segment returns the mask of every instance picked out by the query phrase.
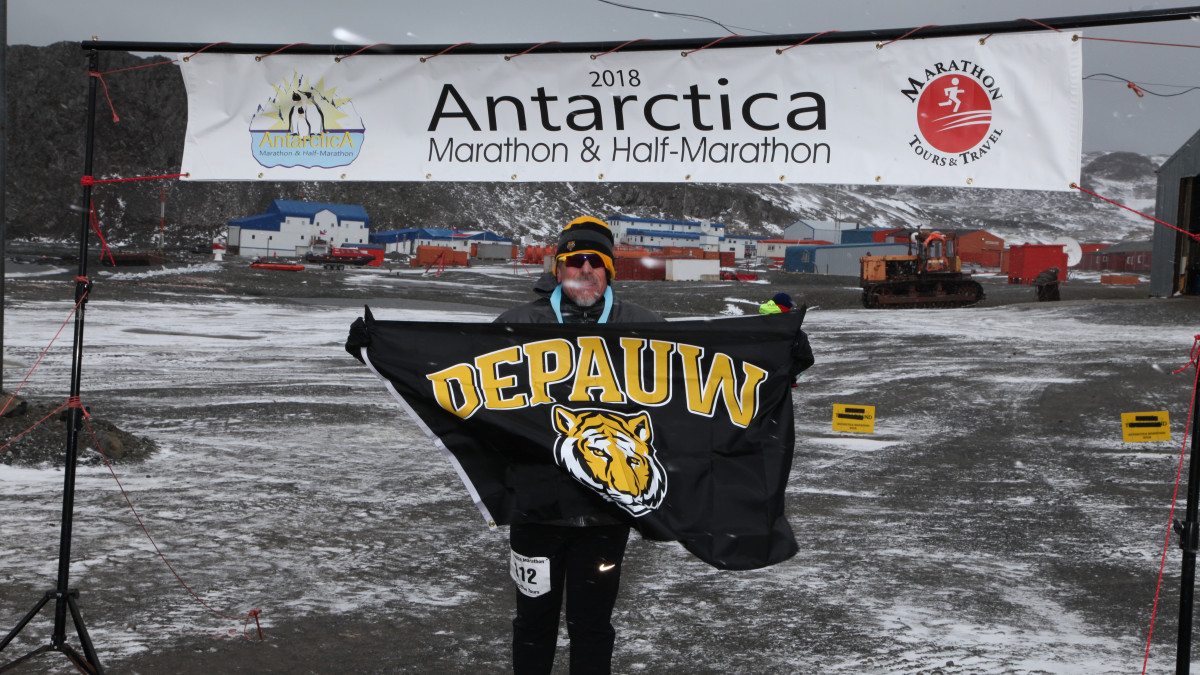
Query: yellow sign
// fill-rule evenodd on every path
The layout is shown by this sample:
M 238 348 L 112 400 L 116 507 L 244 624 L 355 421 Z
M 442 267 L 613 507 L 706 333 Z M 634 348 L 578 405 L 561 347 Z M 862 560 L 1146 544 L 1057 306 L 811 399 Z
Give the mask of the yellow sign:
M 875 411 L 874 406 L 859 406 L 840 404 L 834 404 L 832 425 L 833 431 L 841 431 L 857 433 L 874 433 Z
M 1168 411 L 1153 412 L 1122 413 L 1123 441 L 1127 443 L 1134 442 L 1169 441 L 1171 437 Z

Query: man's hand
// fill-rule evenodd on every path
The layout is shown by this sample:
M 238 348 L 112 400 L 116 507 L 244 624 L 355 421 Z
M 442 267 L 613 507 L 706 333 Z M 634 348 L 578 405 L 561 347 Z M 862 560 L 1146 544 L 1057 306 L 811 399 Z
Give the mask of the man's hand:
M 368 307 L 364 307 L 364 316 L 355 320 L 350 327 L 349 334 L 345 346 L 346 351 L 361 362 L 363 362 L 363 358 L 361 353 L 361 349 L 370 345 L 370 329 L 369 324 L 373 323 L 373 317 Z

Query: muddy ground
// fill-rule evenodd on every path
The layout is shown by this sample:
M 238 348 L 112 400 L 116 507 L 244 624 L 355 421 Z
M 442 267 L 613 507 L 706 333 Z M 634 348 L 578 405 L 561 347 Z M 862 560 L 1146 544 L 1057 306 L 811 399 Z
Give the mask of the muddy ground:
M 1140 671 L 1191 382 L 1170 372 L 1186 363 L 1191 334 L 1200 333 L 1200 305 L 1195 298 L 1147 299 L 1145 285 L 1110 287 L 1085 278 L 1064 285 L 1060 303 L 1034 303 L 1032 289 L 982 277 L 988 299 L 975 309 L 928 311 L 861 311 L 853 280 L 769 272 L 762 283 L 620 283 L 618 293 L 671 317 L 746 314 L 779 289 L 815 308 L 807 323 L 818 361 L 795 392 L 797 448 L 787 507 L 802 550 L 793 560 L 757 573 L 716 572 L 673 545 L 631 541 L 618 607 L 616 673 L 1123 673 Z M 104 665 L 112 673 L 497 673 L 506 671 L 512 592 L 506 577 L 504 532 L 488 532 L 453 474 L 375 382 L 337 346 L 362 303 L 382 318 L 495 313 L 527 298 L 533 276 L 510 266 L 421 277 L 408 270 L 270 272 L 197 258 L 166 270 L 89 268 L 95 284 L 84 365 L 106 375 L 86 380 L 94 414 L 163 448 L 146 459 L 116 464 L 130 477 L 132 493 L 188 581 L 222 609 L 263 608 L 265 641 L 243 639 L 242 624 L 211 617 L 179 589 L 96 469 L 79 496 L 74 582 Z M 0 484 L 0 554 L 0 629 L 8 629 L 54 582 L 59 501 L 50 465 Z M 8 326 L 71 304 L 74 268 L 52 274 L 7 279 Z M 1173 672 L 1178 556 L 1171 548 L 1149 672 Z M 1119 413 L 1166 409 L 1172 412 L 1173 442 L 1122 444 Z M 238 307 L 259 311 L 268 345 L 309 330 L 315 339 L 287 354 L 240 351 Z M 875 404 L 880 420 L 872 436 L 832 432 L 828 416 L 833 403 Z M 36 357 L 36 339 L 12 328 L 6 353 L 5 387 Z M 47 610 L 0 656 L 13 658 L 44 642 L 53 616 Z M 223 339 L 211 352 L 190 357 L 186 334 L 169 346 L 142 347 L 138 336 L 168 337 L 190 331 L 196 341 Z M 49 653 L 15 672 L 67 673 L 65 658 Z M 229 351 L 252 361 L 248 372 L 226 368 L 212 357 Z M 157 307 L 201 317 L 176 328 Z M 165 360 L 192 379 L 181 379 L 152 359 Z

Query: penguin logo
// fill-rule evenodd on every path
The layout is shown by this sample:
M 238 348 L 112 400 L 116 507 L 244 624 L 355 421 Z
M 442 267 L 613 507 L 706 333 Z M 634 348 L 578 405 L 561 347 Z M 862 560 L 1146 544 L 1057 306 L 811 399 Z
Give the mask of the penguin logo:
M 327 82 L 326 78 L 312 79 L 303 73 L 294 70 L 291 76 L 271 85 L 274 93 L 258 104 L 249 124 L 250 153 L 262 167 L 325 169 L 352 165 L 359 156 L 366 138 L 366 128 L 352 98 L 340 93 L 341 83 Z
M 314 100 L 311 91 L 303 92 L 303 98 L 300 92 L 294 91 L 291 98 L 293 102 L 289 115 L 289 133 L 294 136 L 308 136 L 319 135 L 325 133 L 324 122 L 324 115 L 318 102 Z

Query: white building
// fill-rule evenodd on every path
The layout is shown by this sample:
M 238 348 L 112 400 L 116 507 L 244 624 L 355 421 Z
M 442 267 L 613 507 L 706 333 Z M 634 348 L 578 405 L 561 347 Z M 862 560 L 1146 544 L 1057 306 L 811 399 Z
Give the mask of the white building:
M 626 216 L 612 216 L 605 221 L 613 232 L 615 244 L 649 248 L 680 247 L 699 248 L 706 251 L 723 252 L 733 252 L 737 258 L 745 257 L 745 241 L 740 239 L 731 239 L 725 236 L 725 225 L 709 221 L 684 221 L 638 218 Z
M 837 244 L 843 243 L 841 232 L 858 229 L 858 224 L 853 223 L 830 221 L 810 221 L 798 220 L 785 229 L 780 239 L 811 240 L 822 240 Z
M 362 206 L 318 203 L 277 199 L 273 201 L 264 214 L 228 221 L 227 242 L 227 254 L 251 258 L 262 256 L 301 256 L 314 248 L 337 247 L 351 248 L 369 244 L 369 218 Z

